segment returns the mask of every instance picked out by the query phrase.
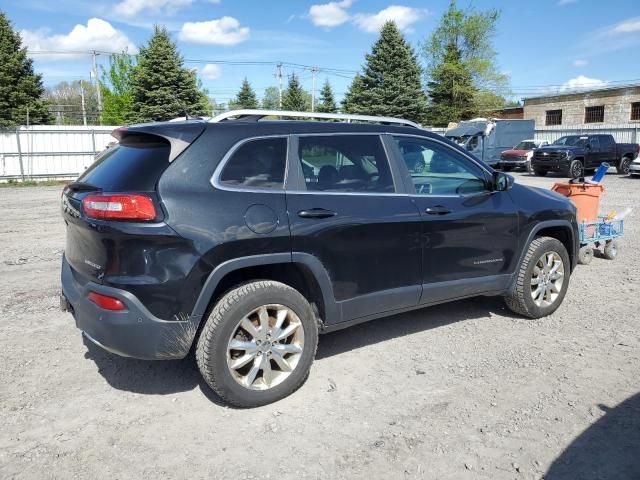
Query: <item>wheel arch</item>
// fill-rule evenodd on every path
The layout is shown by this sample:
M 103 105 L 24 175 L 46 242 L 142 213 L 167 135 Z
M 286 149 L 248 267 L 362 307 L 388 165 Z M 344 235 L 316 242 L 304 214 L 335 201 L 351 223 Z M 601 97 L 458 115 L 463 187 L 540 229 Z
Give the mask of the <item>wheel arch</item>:
M 335 300 L 328 273 L 319 260 L 310 254 L 298 253 L 278 253 L 235 258 L 224 262 L 217 266 L 207 278 L 195 304 L 191 317 L 200 323 L 211 307 L 223 294 L 239 284 L 254 280 L 270 280 L 282 282 L 297 290 L 312 304 L 321 323 L 328 318 L 340 318 L 340 309 Z
M 566 220 L 551 220 L 549 221 L 541 222 L 534 226 L 530 232 L 520 254 L 519 265 L 522 261 L 529 245 L 536 237 L 546 236 L 554 238 L 560 241 L 565 247 L 570 259 L 570 271 L 572 272 L 575 268 L 578 249 L 578 239 L 571 223 Z

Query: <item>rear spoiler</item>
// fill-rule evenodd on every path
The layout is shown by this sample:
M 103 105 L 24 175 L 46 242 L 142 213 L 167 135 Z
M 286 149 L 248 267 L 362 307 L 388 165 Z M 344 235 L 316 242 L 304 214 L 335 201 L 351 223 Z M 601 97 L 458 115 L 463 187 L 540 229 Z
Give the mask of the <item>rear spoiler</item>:
M 137 135 L 144 134 L 159 137 L 168 142 L 171 148 L 169 158 L 170 163 L 176 158 L 203 133 L 206 127 L 205 123 L 201 121 L 189 121 L 191 122 L 171 123 L 153 123 L 121 127 L 116 129 L 111 133 L 113 137 L 120 141 L 131 135 Z

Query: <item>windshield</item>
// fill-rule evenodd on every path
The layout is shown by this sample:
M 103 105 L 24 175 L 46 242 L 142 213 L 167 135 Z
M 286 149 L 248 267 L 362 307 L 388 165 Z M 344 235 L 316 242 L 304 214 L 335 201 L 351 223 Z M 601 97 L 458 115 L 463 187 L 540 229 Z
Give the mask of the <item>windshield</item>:
M 587 143 L 588 137 L 580 136 L 565 136 L 560 138 L 553 142 L 554 145 L 579 146 L 583 146 Z
M 530 141 L 522 141 L 514 147 L 514 150 L 531 150 L 535 148 L 536 148 L 536 144 L 534 142 Z

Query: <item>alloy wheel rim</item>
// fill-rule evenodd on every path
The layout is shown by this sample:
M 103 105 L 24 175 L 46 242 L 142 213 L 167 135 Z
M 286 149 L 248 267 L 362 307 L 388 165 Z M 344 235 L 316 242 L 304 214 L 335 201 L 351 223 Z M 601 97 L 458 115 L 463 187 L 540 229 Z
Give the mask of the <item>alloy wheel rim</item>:
M 577 178 L 581 176 L 582 174 L 582 168 L 580 164 L 578 163 L 576 163 L 573 168 L 572 174 L 574 178 Z
M 241 386 L 251 390 L 267 390 L 280 384 L 293 373 L 300 361 L 304 347 L 304 329 L 298 316 L 291 308 L 278 304 L 268 304 L 256 308 L 243 317 L 234 328 L 227 345 L 227 365 L 232 376 Z
M 539 307 L 547 307 L 554 304 L 561 292 L 564 281 L 564 264 L 559 254 L 553 251 L 549 251 L 540 256 L 533 268 L 530 285 L 531 291 L 531 296 L 535 304 Z
M 630 165 L 631 162 L 627 160 L 623 160 L 622 165 L 622 169 L 621 169 L 623 174 L 628 174 Z

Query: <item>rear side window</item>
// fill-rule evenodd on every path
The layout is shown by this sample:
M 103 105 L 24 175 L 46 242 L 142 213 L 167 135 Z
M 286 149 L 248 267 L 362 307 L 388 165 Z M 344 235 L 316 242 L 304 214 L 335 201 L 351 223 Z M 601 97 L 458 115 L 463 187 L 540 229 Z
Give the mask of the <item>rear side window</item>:
M 375 192 L 394 193 L 394 186 L 388 162 L 379 135 L 332 135 L 330 136 L 300 136 L 299 141 L 299 149 L 298 153 L 307 189 L 313 191 L 352 192 Z
M 287 145 L 287 138 L 266 138 L 262 139 L 251 140 L 241 145 L 231 156 L 225 165 L 219 178 L 220 185 L 241 188 L 283 189 L 285 172 Z
M 147 191 L 153 191 L 159 178 L 169 164 L 170 147 L 169 143 L 151 135 L 132 135 L 126 137 L 118 144 L 107 149 L 98 155 L 94 163 L 78 178 L 78 182 L 83 182 L 97 187 L 106 192 Z

